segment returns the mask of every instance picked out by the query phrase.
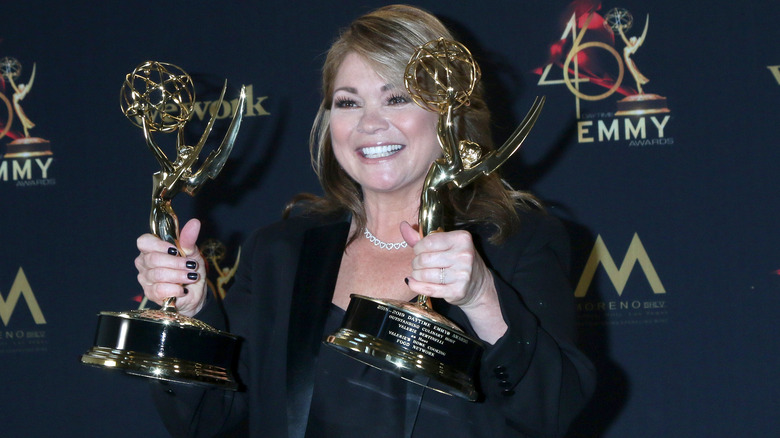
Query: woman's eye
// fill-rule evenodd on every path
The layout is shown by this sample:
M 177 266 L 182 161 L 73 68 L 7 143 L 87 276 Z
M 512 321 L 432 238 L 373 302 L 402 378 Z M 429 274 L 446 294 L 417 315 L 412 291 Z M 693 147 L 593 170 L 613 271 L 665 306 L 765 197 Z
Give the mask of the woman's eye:
M 347 108 L 356 107 L 357 105 L 355 101 L 351 99 L 343 97 L 342 97 L 335 99 L 333 107 L 338 108 Z
M 393 95 L 387 102 L 391 105 L 397 105 L 407 103 L 408 101 L 407 97 L 403 95 Z

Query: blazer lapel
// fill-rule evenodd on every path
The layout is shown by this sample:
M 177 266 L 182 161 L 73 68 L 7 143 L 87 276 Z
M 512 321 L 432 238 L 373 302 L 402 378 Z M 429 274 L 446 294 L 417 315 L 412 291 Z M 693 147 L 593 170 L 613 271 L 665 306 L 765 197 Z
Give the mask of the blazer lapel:
M 336 282 L 341 260 L 348 234 L 350 222 L 346 221 L 314 228 L 306 231 L 304 236 L 291 303 L 288 336 L 287 361 L 287 410 L 290 437 L 304 438 L 305 434 L 313 392 L 315 364 L 322 340 L 324 327 Z

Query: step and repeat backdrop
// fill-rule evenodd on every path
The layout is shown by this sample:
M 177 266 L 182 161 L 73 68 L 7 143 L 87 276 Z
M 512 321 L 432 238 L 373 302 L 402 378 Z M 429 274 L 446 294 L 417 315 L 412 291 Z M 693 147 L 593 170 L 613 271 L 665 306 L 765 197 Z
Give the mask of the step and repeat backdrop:
M 777 2 L 585 1 L 420 1 L 416 4 L 445 19 L 480 62 L 493 111 L 496 142 L 504 142 L 539 94 L 547 98 L 541 117 L 522 149 L 502 170 L 511 185 L 535 192 L 568 227 L 572 240 L 572 292 L 576 298 L 580 343 L 599 370 L 596 396 L 571 429 L 571 437 L 658 437 L 775 436 L 780 430 L 780 342 L 777 335 L 780 304 L 780 28 Z M 319 69 L 329 44 L 350 20 L 387 2 L 373 1 L 284 1 L 52 2 L 29 0 L 3 3 L 0 35 L 0 437 L 66 436 L 163 437 L 167 435 L 151 404 L 146 380 L 79 364 L 79 357 L 92 346 L 98 313 L 145 307 L 133 264 L 136 237 L 148 231 L 152 174 L 160 169 L 140 130 L 120 110 L 120 92 L 125 76 L 146 60 L 174 63 L 191 75 L 196 92 L 193 118 L 184 133 L 194 145 L 212 113 L 216 115 L 212 144 L 223 137 L 243 84 L 248 100 L 234 149 L 221 175 L 194 198 L 182 195 L 172 202 L 181 220 L 198 217 L 205 223 L 201 239 L 211 250 L 212 280 L 219 290 L 236 264 L 242 240 L 255 228 L 279 219 L 285 203 L 298 192 L 320 192 L 308 160 L 308 135 L 319 101 Z M 227 79 L 226 99 L 218 106 L 219 92 Z M 161 134 L 155 137 L 162 146 L 176 141 Z

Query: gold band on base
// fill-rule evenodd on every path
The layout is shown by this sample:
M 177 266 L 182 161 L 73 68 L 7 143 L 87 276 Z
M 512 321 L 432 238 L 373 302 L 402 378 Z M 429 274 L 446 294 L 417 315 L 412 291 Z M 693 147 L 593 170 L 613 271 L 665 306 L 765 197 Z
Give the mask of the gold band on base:
M 341 328 L 335 333 L 327 337 L 326 343 L 355 359 L 381 370 L 393 373 L 404 379 L 448 395 L 455 395 L 473 401 L 477 400 L 478 394 L 475 388 L 473 380 L 468 375 L 423 354 L 399 348 L 393 342 L 389 342 L 377 337 L 345 328 Z
M 33 137 L 35 138 L 25 138 L 17 139 L 7 144 L 7 150 L 3 157 L 7 159 L 16 158 L 30 158 L 44 156 L 49 156 L 53 155 L 50 149 L 50 141 L 43 139 Z
M 615 116 L 642 116 L 647 115 L 669 113 L 670 111 L 667 106 L 667 98 L 654 94 L 640 94 L 638 95 L 632 95 L 618 101 Z
M 101 367 L 119 369 L 129 374 L 174 382 L 221 387 L 230 390 L 237 390 L 237 385 L 230 372 L 224 368 L 216 366 L 171 358 L 162 358 L 132 351 L 112 349 L 104 347 L 94 346 L 88 352 L 81 356 L 81 363 Z

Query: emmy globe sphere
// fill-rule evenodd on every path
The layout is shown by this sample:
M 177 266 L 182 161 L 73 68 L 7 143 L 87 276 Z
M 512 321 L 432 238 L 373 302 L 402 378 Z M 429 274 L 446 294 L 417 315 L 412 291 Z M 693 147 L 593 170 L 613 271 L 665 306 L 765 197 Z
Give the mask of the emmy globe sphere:
M 0 61 L 0 73 L 4 78 L 9 79 L 14 79 L 18 77 L 21 73 L 22 67 L 18 60 L 12 57 L 3 57 Z
M 143 120 L 150 130 L 166 133 L 173 132 L 183 127 L 192 116 L 195 98 L 194 85 L 191 77 L 178 66 L 168 63 L 153 61 L 146 61 L 141 64 L 131 73 L 127 75 L 120 91 L 120 104 L 123 112 L 137 127 L 143 127 Z
M 610 29 L 614 32 L 621 30 L 625 32 L 631 29 L 633 25 L 633 16 L 628 10 L 621 8 L 612 8 L 604 15 L 604 27 Z
M 405 85 L 413 100 L 422 107 L 440 114 L 469 104 L 469 99 L 481 75 L 479 67 L 469 50 L 459 42 L 441 38 L 420 46 L 407 65 L 404 76 Z

